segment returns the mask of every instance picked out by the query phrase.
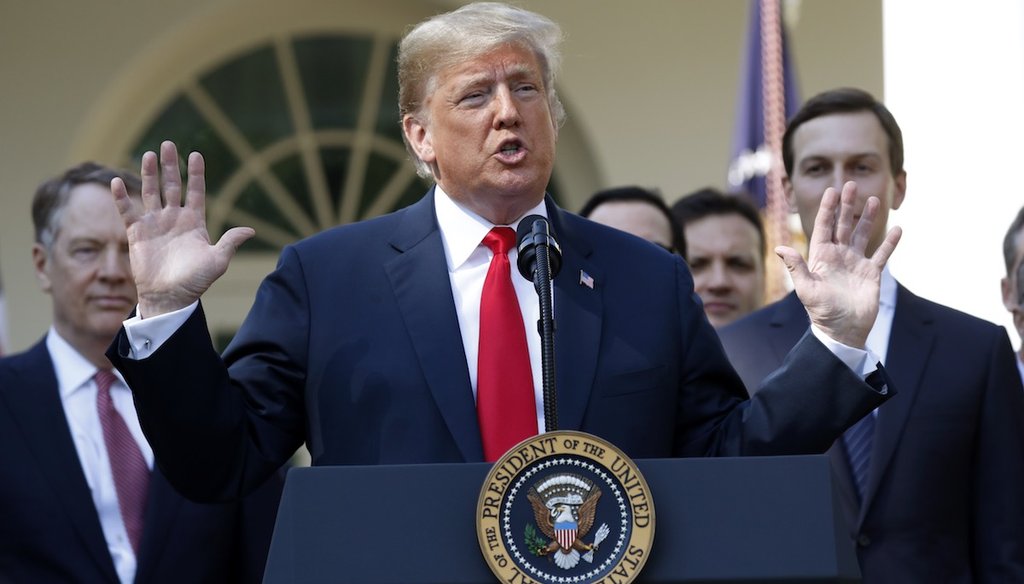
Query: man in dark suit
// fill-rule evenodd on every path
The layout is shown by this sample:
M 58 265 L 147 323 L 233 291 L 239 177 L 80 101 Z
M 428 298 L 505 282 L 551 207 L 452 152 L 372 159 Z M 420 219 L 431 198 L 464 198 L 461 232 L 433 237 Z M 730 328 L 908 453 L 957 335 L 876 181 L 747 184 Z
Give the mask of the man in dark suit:
M 420 172 L 437 182 L 421 201 L 388 216 L 329 230 L 283 250 L 278 267 L 263 283 L 249 315 L 221 361 L 211 347 L 198 299 L 253 230 L 236 227 L 211 246 L 203 221 L 203 157 L 190 154 L 184 204 L 175 146 L 165 141 L 159 154 L 144 154 L 142 208 L 128 200 L 117 180 L 113 188 L 132 241 L 133 270 L 140 293 L 138 311 L 108 352 L 133 388 L 143 425 L 172 482 L 193 497 L 230 498 L 250 489 L 305 439 L 315 465 L 493 461 L 510 446 L 545 427 L 541 397 L 539 342 L 530 334 L 539 312 L 532 285 L 516 271 L 501 277 L 503 262 L 517 263 L 514 243 L 507 257 L 500 240 L 528 214 L 546 215 L 562 246 L 562 269 L 553 282 L 560 427 L 596 433 L 635 457 L 822 452 L 840 432 L 885 399 L 884 373 L 870 365 L 866 384 L 862 346 L 876 307 L 878 274 L 900 237 L 896 229 L 876 253 L 867 258 L 851 213 L 836 214 L 840 195 L 830 189 L 814 256 L 828 273 L 810 272 L 794 250 L 785 250 L 819 327 L 793 351 L 792 362 L 749 403 L 694 295 L 691 279 L 682 260 L 642 240 L 562 211 L 543 193 L 551 175 L 561 108 L 553 87 L 561 30 L 544 16 L 496 3 L 472 4 L 421 23 L 401 41 L 399 60 L 400 109 L 406 143 Z M 515 307 L 485 312 L 489 286 L 513 286 Z M 493 314 L 513 321 L 487 335 Z M 841 344 L 855 356 L 846 362 L 833 355 Z M 513 353 L 525 360 L 526 392 L 522 392 L 524 368 L 511 363 Z M 491 418 L 486 403 L 509 401 Z M 494 359 L 493 343 L 508 343 Z M 871 225 L 870 211 L 857 229 Z
M 36 241 L 33 258 L 41 288 L 53 298 L 53 325 L 44 339 L 26 352 L 0 360 L 0 461 L 8 474 L 0 484 L 0 582 L 177 583 L 260 582 L 279 496 L 280 481 L 270 481 L 244 503 L 205 505 L 190 502 L 174 491 L 154 463 L 152 453 L 141 432 L 127 386 L 112 374 L 104 352 L 137 299 L 130 271 L 126 234 L 109 189 L 111 179 L 118 176 L 136 196 L 141 185 L 138 177 L 86 162 L 41 185 L 33 202 Z M 127 484 L 120 461 L 125 451 L 134 457 L 137 483 Z
M 1011 313 L 1015 329 L 1023 344 L 1017 354 L 1017 368 L 1024 382 L 1024 207 L 1021 207 L 1004 237 L 1003 250 L 1007 276 L 1001 279 L 1001 289 L 1004 306 Z
M 843 502 L 865 583 L 913 583 L 1024 582 L 1024 406 L 1007 336 L 1003 328 L 923 299 L 896 282 L 886 269 L 882 276 L 879 313 L 866 345 L 890 374 L 900 393 L 869 417 L 859 442 L 852 430 L 829 451 L 844 493 Z M 890 111 L 863 90 L 838 89 L 811 98 L 791 120 L 783 139 L 784 186 L 791 205 L 799 212 L 806 233 L 813 238 L 817 225 L 812 222 L 820 201 L 820 189 L 854 180 L 860 193 L 880 199 L 879 229 L 870 235 L 869 252 L 882 241 L 887 211 L 901 206 L 906 188 L 901 132 Z M 769 374 L 808 328 L 808 318 L 798 299 L 799 291 L 719 331 L 728 356 L 751 392 Z M 853 211 L 860 214 L 869 204 L 857 199 Z

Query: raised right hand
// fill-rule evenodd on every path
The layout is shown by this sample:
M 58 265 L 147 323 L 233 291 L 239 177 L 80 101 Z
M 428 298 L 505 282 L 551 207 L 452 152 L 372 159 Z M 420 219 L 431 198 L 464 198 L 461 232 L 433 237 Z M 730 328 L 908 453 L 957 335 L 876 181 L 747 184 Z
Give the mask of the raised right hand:
M 143 155 L 141 169 L 142 184 L 141 203 L 131 199 L 121 178 L 112 179 L 111 186 L 117 207 L 126 225 L 132 271 L 138 292 L 140 317 L 148 318 L 183 308 L 196 301 L 227 270 L 228 264 L 240 245 L 256 233 L 250 227 L 235 227 L 224 233 L 216 244 L 211 245 L 205 221 L 205 165 L 202 156 L 196 152 L 190 153 L 187 164 L 187 191 L 182 205 L 182 188 L 177 151 L 174 142 L 166 141 L 161 144 L 158 170 L 156 154 L 150 151 Z

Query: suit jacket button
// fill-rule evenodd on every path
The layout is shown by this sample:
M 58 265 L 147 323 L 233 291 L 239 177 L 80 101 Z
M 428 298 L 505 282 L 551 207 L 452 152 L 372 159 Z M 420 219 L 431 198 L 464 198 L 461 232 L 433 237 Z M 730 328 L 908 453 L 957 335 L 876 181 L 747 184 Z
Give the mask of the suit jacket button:
M 857 545 L 860 547 L 868 547 L 871 543 L 870 537 L 864 534 L 859 534 L 856 539 Z

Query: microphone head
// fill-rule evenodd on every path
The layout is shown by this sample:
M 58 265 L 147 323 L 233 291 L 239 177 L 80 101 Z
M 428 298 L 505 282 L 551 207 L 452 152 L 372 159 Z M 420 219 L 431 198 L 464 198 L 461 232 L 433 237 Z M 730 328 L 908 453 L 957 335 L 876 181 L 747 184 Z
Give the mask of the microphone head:
M 543 222 L 544 227 L 547 224 L 546 219 L 540 215 L 530 215 L 523 218 L 520 222 L 517 229 L 517 245 L 518 253 L 517 266 L 521 274 L 529 281 L 534 281 L 534 275 L 536 271 L 536 242 L 533 236 L 534 232 L 534 225 L 538 220 Z
M 517 265 L 522 275 L 530 281 L 534 281 L 534 275 L 537 269 L 537 246 L 542 245 L 548 248 L 548 253 L 551 279 L 556 276 L 561 266 L 561 256 L 560 249 L 550 229 L 548 220 L 540 215 L 529 215 L 521 220 L 517 229 L 517 242 L 518 256 Z
M 543 222 L 544 228 L 547 228 L 548 223 L 546 218 L 541 215 L 534 214 L 524 217 L 519 223 L 517 230 L 517 248 L 521 248 L 526 240 L 534 233 L 534 226 L 537 221 Z M 529 243 L 534 244 L 531 240 Z

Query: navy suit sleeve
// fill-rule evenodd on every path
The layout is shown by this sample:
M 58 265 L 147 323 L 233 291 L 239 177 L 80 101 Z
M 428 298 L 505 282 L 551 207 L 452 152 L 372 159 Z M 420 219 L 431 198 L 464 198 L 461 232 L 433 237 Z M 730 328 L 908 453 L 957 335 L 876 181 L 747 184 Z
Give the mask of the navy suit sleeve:
M 694 310 L 692 281 L 684 268 L 679 270 L 681 329 L 684 333 L 680 407 L 676 454 L 685 456 L 706 455 L 778 455 L 824 453 L 843 431 L 886 400 L 893 392 L 882 393 L 851 370 L 808 332 L 789 353 L 782 366 L 765 380 L 752 398 L 732 407 L 728 401 L 747 394 L 743 383 L 730 365 L 716 334 L 699 310 Z
M 127 340 L 123 329 L 107 354 L 132 388 L 142 427 L 168 480 L 188 498 L 202 502 L 234 500 L 258 487 L 288 459 L 303 442 L 305 434 L 305 411 L 302 396 L 309 316 L 300 263 L 290 248 L 285 248 L 277 269 L 262 283 L 250 312 L 222 359 L 213 347 L 201 305 L 177 332 L 151 356 L 143 361 L 127 358 Z

